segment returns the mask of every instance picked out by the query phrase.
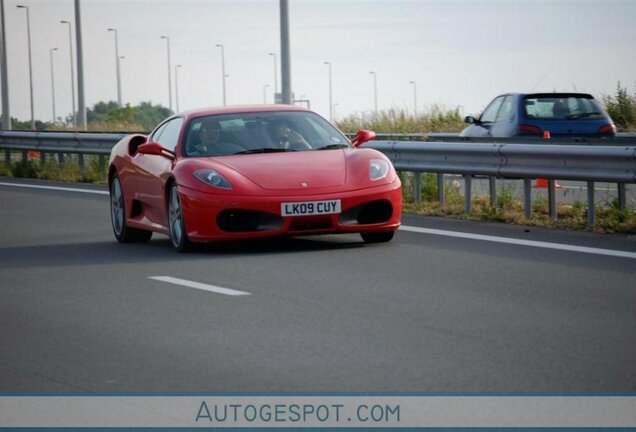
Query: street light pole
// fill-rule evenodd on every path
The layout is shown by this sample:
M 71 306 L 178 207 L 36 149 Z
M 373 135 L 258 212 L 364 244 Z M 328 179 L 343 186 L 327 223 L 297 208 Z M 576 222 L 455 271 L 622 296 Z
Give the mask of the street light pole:
M 417 116 L 417 91 L 416 82 L 414 81 L 410 81 L 410 85 L 411 83 L 413 86 L 413 91 L 414 109 L 414 117 Z
M 72 33 L 71 22 L 65 20 L 61 20 L 60 23 L 64 24 L 68 24 L 69 38 L 69 53 L 70 59 L 71 81 L 72 103 L 72 122 L 73 128 L 77 126 L 76 116 L 75 93 L 75 79 L 73 63 L 73 56 Z
M 168 75 L 168 79 L 169 101 L 169 108 L 171 112 L 172 110 L 172 98 L 171 77 L 171 70 L 170 49 L 170 39 L 168 36 L 162 35 L 161 37 L 162 39 L 166 39 L 167 45 L 167 59 Z
M 33 87 L 32 63 L 31 44 L 30 19 L 29 10 L 28 6 L 21 5 L 17 5 L 17 8 L 26 9 L 27 27 L 28 50 L 29 64 L 29 71 L 30 93 L 30 98 L 31 120 L 31 126 L 32 130 L 35 130 L 34 110 Z
M 216 47 L 219 47 L 221 50 L 222 75 L 223 99 L 223 104 L 225 107 L 226 103 L 226 78 L 225 67 L 224 50 L 224 46 L 221 44 L 216 44 Z
M 121 95 L 122 101 L 122 105 L 123 103 L 123 79 L 121 79 L 120 82 L 122 97 Z M 123 56 L 119 56 L 120 64 L 121 66 L 121 61 L 125 59 L 127 57 Z
M 370 74 L 373 75 L 374 87 L 374 110 L 376 115 L 378 114 L 378 110 L 377 93 L 377 75 L 375 71 L 371 71 Z
M 178 70 L 183 66 L 179 64 L 175 66 L 175 86 L 176 106 L 176 111 L 178 114 L 179 110 L 179 96 L 178 77 Z
M 78 105 L 78 126 L 85 130 L 87 129 L 87 112 L 85 100 L 85 85 L 83 59 L 83 44 L 81 18 L 80 0 L 74 0 L 75 10 L 75 31 L 76 39 L 77 61 L 77 69 Z
M 53 124 L 55 124 L 57 119 L 56 114 L 55 91 L 54 67 L 53 58 L 53 52 L 58 50 L 58 48 L 51 48 L 50 51 L 50 63 L 51 77 L 52 99 L 52 108 L 53 120 Z
M 328 66 L 329 76 L 329 120 L 333 122 L 333 106 L 332 79 L 332 65 L 330 62 L 326 61 L 323 63 Z
M 281 47 L 280 51 L 281 61 L 281 91 L 282 103 L 289 105 L 293 104 L 292 86 L 291 79 L 291 61 L 290 42 L 289 19 L 289 15 L 288 0 L 279 0 L 280 26 L 280 33 Z
M 118 47 L 118 33 L 116 28 L 109 28 L 106 30 L 114 32 L 115 38 L 115 52 L 116 64 L 117 86 L 117 96 L 118 106 L 120 107 L 122 106 L 121 83 L 120 60 L 119 52 Z
M 2 122 L 1 129 L 6 130 L 11 130 L 11 118 L 9 104 L 9 87 L 8 83 L 6 35 L 5 13 L 4 6 L 4 0 L 0 0 L 0 60 L 1 93 L 2 95 Z
M 274 64 L 274 104 L 276 103 L 276 99 L 275 98 L 278 91 L 277 66 L 277 62 L 276 53 L 272 52 L 271 52 L 267 55 L 272 56 L 273 56 Z
M 263 104 L 267 104 L 267 88 L 269 88 L 269 84 L 265 84 L 263 87 Z

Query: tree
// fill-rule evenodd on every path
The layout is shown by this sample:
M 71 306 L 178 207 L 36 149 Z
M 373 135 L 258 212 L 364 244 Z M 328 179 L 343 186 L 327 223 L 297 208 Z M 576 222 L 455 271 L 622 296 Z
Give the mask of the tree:
M 616 96 L 604 96 L 603 100 L 606 110 L 615 123 L 618 129 L 627 130 L 636 129 L 636 96 L 629 94 L 627 89 L 623 87 L 620 82 L 617 82 Z

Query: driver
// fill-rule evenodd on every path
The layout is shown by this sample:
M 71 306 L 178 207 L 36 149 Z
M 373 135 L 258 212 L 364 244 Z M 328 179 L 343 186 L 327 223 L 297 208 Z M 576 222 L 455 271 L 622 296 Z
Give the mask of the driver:
M 273 135 L 275 143 L 279 145 L 281 148 L 294 150 L 311 149 L 311 145 L 304 139 L 302 135 L 290 127 L 283 121 L 277 120 L 272 125 Z

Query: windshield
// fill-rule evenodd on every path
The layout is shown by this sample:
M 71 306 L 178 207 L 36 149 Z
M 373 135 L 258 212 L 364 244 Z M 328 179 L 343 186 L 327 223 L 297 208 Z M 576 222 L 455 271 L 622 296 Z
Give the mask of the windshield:
M 266 112 L 219 115 L 196 118 L 188 124 L 183 149 L 183 154 L 190 157 L 279 152 L 333 149 L 351 147 L 346 137 L 324 119 L 312 112 L 292 111 L 290 112 Z
M 555 94 L 548 94 L 544 95 L 529 95 L 524 98 L 524 106 L 526 118 L 534 119 L 555 120 L 598 119 L 601 119 L 605 117 L 603 110 L 598 102 L 589 95 Z

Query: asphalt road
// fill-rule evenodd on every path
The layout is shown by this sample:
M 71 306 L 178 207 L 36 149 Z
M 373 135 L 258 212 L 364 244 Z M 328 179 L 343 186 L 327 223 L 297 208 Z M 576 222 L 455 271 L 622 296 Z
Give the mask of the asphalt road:
M 425 392 L 617 392 L 636 390 L 636 241 L 635 237 L 599 235 L 411 216 L 404 216 L 404 226 L 629 252 L 623 256 L 609 256 L 590 249 L 573 251 L 401 230 L 390 244 L 366 245 L 355 235 L 293 238 L 212 246 L 196 254 L 179 254 L 171 250 L 167 238 L 157 235 L 148 244 L 118 244 L 110 228 L 108 199 L 106 195 L 0 186 L 0 392 L 226 391 Z M 236 297 L 149 278 L 167 276 L 248 293 Z M 70 185 L 104 192 L 100 187 Z

